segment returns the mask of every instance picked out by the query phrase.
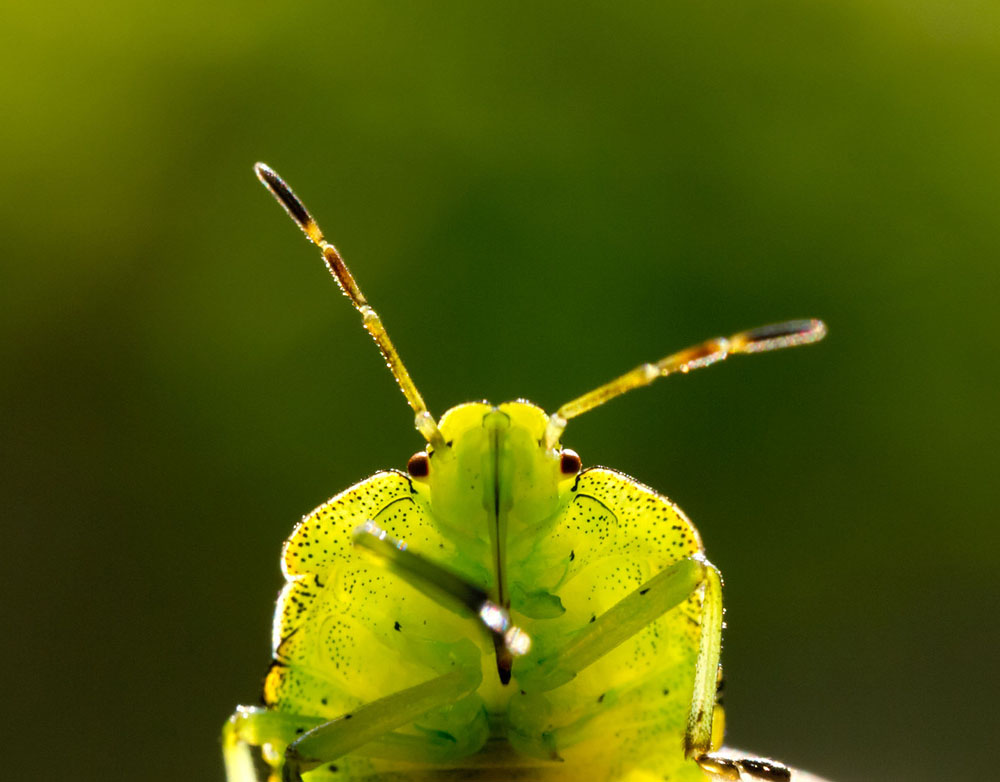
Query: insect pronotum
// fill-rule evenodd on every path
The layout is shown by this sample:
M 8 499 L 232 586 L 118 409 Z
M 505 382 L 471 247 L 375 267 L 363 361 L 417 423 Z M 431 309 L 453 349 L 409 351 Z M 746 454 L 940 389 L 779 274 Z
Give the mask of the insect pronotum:
M 304 517 L 284 544 L 281 563 L 286 580 L 273 618 L 273 660 L 263 686 L 263 706 L 238 708 L 223 729 L 224 755 L 229 782 L 448 779 L 618 780 L 791 779 L 788 768 L 767 759 L 720 754 L 724 716 L 717 697 L 723 616 L 720 573 L 706 558 L 699 533 L 680 509 L 663 496 L 622 473 L 599 467 L 583 468 L 579 455 L 560 444 L 567 421 L 660 377 L 706 367 L 731 356 L 809 344 L 826 335 L 819 320 L 795 320 L 716 338 L 637 368 L 547 413 L 527 401 L 461 404 L 434 419 L 382 324 L 338 252 L 294 193 L 273 170 L 259 162 L 255 173 L 314 244 L 378 346 L 410 407 L 427 446 L 409 459 L 406 471 L 383 470 L 342 492 Z

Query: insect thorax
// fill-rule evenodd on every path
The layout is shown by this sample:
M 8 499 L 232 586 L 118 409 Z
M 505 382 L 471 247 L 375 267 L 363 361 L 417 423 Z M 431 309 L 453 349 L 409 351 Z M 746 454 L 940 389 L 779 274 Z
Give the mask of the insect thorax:
M 264 701 L 270 708 L 326 720 L 458 668 L 483 674 L 475 694 L 421 720 L 419 731 L 444 731 L 471 752 L 497 732 L 522 755 L 545 759 L 552 727 L 565 723 L 564 758 L 583 764 L 644 756 L 657 747 L 678 763 L 698 645 L 699 592 L 585 669 L 565 686 L 539 692 L 520 673 L 565 643 L 670 563 L 702 550 L 697 532 L 676 505 L 629 477 L 603 468 L 565 470 L 567 451 L 545 448 L 546 413 L 527 402 L 511 402 L 496 407 L 483 403 L 462 404 L 446 413 L 439 424 L 447 445 L 430 453 L 425 476 L 383 471 L 339 494 L 304 518 L 286 543 L 281 564 L 289 581 L 279 599 L 274 623 L 274 664 L 265 682 Z M 351 531 L 369 521 L 412 550 L 463 577 L 506 608 L 532 639 L 531 653 L 515 661 L 509 686 L 502 685 L 492 643 L 475 620 L 448 611 L 427 594 L 352 550 Z M 613 728 L 621 733 L 614 742 L 594 741 Z

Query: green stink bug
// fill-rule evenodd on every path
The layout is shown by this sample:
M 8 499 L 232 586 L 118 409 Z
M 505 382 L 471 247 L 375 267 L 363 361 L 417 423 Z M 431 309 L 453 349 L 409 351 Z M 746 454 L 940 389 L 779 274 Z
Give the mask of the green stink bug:
M 229 782 L 425 779 L 643 780 L 790 779 L 790 770 L 770 760 L 719 755 L 724 719 L 717 697 L 723 616 L 720 573 L 705 557 L 699 533 L 676 504 L 624 474 L 601 467 L 583 469 L 579 455 L 560 444 L 567 421 L 625 392 L 670 374 L 706 367 L 735 353 L 752 353 L 816 342 L 826 334 L 822 321 L 791 321 L 714 339 L 631 371 L 549 414 L 527 401 L 461 404 L 434 420 L 382 325 L 339 254 L 292 191 L 269 167 L 257 163 L 256 174 L 313 242 L 377 344 L 413 411 L 416 427 L 428 444 L 400 471 L 381 471 L 339 494 L 303 518 L 284 545 L 281 565 L 287 581 L 278 599 L 273 628 L 273 661 L 263 685 L 263 707 L 239 707 L 223 729 L 224 755 Z

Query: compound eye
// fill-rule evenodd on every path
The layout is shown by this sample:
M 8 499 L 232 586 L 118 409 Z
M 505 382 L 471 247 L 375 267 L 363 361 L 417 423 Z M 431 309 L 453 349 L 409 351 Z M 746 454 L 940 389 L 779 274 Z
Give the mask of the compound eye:
M 573 476 L 580 472 L 582 465 L 580 456 L 574 451 L 570 449 L 563 449 L 560 461 L 560 470 L 564 476 Z
M 425 452 L 421 451 L 414 454 L 409 460 L 407 464 L 407 471 L 410 476 L 417 479 L 426 478 L 429 474 L 430 466 L 429 455 Z

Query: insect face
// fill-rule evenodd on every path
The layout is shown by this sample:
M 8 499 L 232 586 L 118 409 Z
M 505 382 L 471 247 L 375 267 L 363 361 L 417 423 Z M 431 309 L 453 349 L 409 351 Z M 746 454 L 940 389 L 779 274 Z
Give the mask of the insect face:
M 542 537 L 547 530 L 537 528 L 537 519 L 551 517 L 557 508 L 560 486 L 572 477 L 561 472 L 562 455 L 558 448 L 548 448 L 542 439 L 549 419 L 540 408 L 527 402 L 517 401 L 494 406 L 484 403 L 468 403 L 453 408 L 442 416 L 439 426 L 445 445 L 429 448 L 429 475 L 425 481 L 415 481 L 415 490 L 434 506 L 436 526 L 457 535 L 474 537 L 491 549 L 498 541 L 491 541 L 489 519 L 501 512 L 507 520 L 506 538 Z M 491 563 L 492 555 L 484 554 Z

